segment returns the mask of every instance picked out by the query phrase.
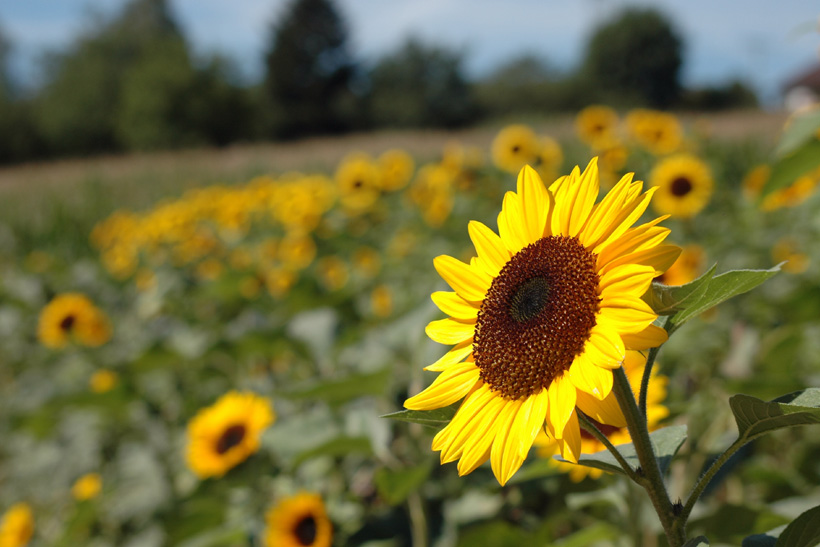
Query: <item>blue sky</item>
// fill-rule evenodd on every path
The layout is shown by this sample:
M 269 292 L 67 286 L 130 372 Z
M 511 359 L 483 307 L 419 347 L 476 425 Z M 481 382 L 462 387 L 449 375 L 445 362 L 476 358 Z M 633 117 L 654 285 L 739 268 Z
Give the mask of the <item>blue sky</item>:
M 684 79 L 687 84 L 719 83 L 737 76 L 749 79 L 771 101 L 784 80 L 818 61 L 820 4 L 815 0 L 634 0 L 630 2 L 605 0 L 396 0 L 336 0 L 350 27 L 353 50 L 361 58 L 371 60 L 397 47 L 411 34 L 430 42 L 463 49 L 467 56 L 467 68 L 472 75 L 481 75 L 512 56 L 530 52 L 544 57 L 558 68 L 571 68 L 581 58 L 585 41 L 596 25 L 627 5 L 650 5 L 665 12 L 684 36 L 686 42 Z M 261 60 L 271 24 L 282 12 L 289 0 L 170 0 L 171 6 L 197 52 L 223 51 L 235 59 L 249 79 L 261 74 Z M 43 51 L 63 47 L 88 24 L 90 13 L 114 14 L 127 0 L 0 0 L 0 23 L 15 45 L 14 70 L 31 81 L 37 77 L 37 60 Z

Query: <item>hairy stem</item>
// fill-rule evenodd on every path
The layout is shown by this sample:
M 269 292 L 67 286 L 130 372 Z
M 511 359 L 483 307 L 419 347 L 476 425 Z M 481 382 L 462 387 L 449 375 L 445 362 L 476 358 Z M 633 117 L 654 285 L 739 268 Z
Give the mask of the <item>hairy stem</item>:
M 638 477 L 634 470 L 611 442 L 583 412 L 577 411 L 581 427 L 592 435 L 606 447 L 610 451 L 621 466 L 627 476 L 635 482 L 639 482 Z

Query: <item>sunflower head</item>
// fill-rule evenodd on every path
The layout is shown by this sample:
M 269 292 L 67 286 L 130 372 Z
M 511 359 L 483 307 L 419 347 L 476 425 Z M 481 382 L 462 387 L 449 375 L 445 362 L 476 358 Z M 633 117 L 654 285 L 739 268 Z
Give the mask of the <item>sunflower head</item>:
M 681 249 L 661 243 L 669 231 L 656 225 L 661 219 L 632 227 L 648 206 L 654 189 L 642 194 L 642 184 L 626 176 L 597 204 L 599 178 L 595 159 L 583 173 L 578 168 L 546 187 L 534 170 L 526 166 L 519 175 L 517 192 L 507 192 L 498 219 L 498 234 L 479 222 L 469 223 L 469 233 L 478 254 L 468 264 L 446 255 L 435 258 L 435 268 L 454 291 L 433 293 L 433 301 L 450 317 L 430 323 L 426 331 L 434 341 L 455 346 L 428 370 L 441 372 L 430 387 L 405 402 L 406 408 L 420 410 L 439 408 L 464 399 L 452 421 L 433 439 L 433 450 L 440 450 L 442 463 L 459 460 L 458 473 L 467 474 L 489 458 L 499 483 L 504 484 L 522 464 L 538 431 L 544 429 L 559 445 L 564 457 L 575 462 L 582 444 L 575 406 L 591 417 L 600 413 L 599 406 L 612 392 L 612 369 L 622 365 L 627 349 L 647 349 L 666 341 L 665 331 L 652 325 L 657 316 L 641 298 L 654 277 L 664 272 L 676 259 Z
M 273 423 L 275 416 L 270 400 L 251 393 L 243 393 L 232 391 L 222 396 L 213 406 L 202 409 L 188 424 L 188 442 L 186 455 L 188 466 L 201 478 L 220 476 L 246 459 L 259 449 L 261 435 L 267 427 Z
M 652 205 L 659 214 L 670 214 L 675 217 L 684 218 L 690 218 L 696 215 L 709 203 L 713 190 L 713 180 L 711 171 L 707 165 L 697 157 L 687 154 L 679 154 L 661 160 L 653 169 L 650 176 L 651 185 L 659 189 Z
M 267 528 L 265 532 L 264 542 L 267 547 L 330 547 L 333 534 L 332 525 L 326 513 L 324 504 L 317 494 L 301 493 L 294 496 L 283 499 L 269 510 L 266 515 Z
M 407 152 L 397 149 L 391 149 L 380 155 L 378 159 L 378 164 L 380 172 L 381 187 L 386 191 L 396 191 L 405 187 L 409 182 L 413 175 L 415 167 L 415 163 L 412 157 Z
M 531 128 L 525 125 L 515 124 L 503 128 L 494 139 L 491 148 L 492 159 L 495 165 L 502 170 L 514 173 L 520 170 L 524 165 L 535 163 L 541 150 L 539 139 Z
M 77 479 L 71 489 L 72 495 L 77 501 L 86 501 L 97 497 L 102 489 L 102 477 L 97 473 L 89 473 Z
M 350 155 L 343 160 L 338 167 L 335 174 L 335 179 L 341 203 L 347 212 L 352 215 L 361 214 L 371 209 L 379 199 L 381 191 L 381 173 L 378 165 L 370 156 L 360 153 Z
M 32 537 L 34 532 L 34 520 L 30 505 L 21 502 L 13 505 L 5 512 L 0 520 L 0 547 L 23 547 L 28 544 Z
M 600 105 L 591 105 L 581 110 L 576 117 L 575 124 L 577 134 L 581 140 L 595 150 L 605 149 L 617 141 L 617 130 L 619 121 L 618 114 L 611 107 Z
M 630 112 L 626 118 L 626 126 L 631 137 L 654 155 L 666 155 L 676 152 L 681 146 L 683 142 L 683 132 L 679 120 L 672 114 L 651 110 L 637 109 Z
M 109 391 L 117 385 L 119 378 L 116 372 L 108 369 L 102 369 L 93 373 L 89 380 L 89 386 L 93 393 L 104 393 Z
M 108 341 L 111 335 L 111 329 L 108 319 L 104 313 L 91 302 L 85 295 L 78 293 L 64 293 L 56 297 L 44 307 L 40 315 L 38 325 L 38 338 L 45 346 L 56 349 L 64 347 L 71 341 L 90 347 L 97 347 Z

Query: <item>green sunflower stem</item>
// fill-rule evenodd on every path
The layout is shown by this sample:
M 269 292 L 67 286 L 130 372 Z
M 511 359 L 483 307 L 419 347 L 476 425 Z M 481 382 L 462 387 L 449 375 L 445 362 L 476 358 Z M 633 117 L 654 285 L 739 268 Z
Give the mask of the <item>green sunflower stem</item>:
M 642 377 L 639 395 L 639 409 L 644 418 L 645 423 L 648 419 L 647 410 L 647 401 L 649 384 L 654 363 L 658 354 L 660 347 L 655 347 L 650 349 L 644 369 Z
M 681 547 L 685 541 L 685 531 L 676 518 L 675 510 L 669 498 L 657 458 L 650 439 L 645 415 L 640 412 L 630 384 L 623 367 L 613 370 L 614 383 L 613 390 L 620 407 L 625 417 L 630 435 L 641 467 L 638 473 L 638 482 L 647 492 L 654 507 L 666 534 L 670 547 Z
M 622 455 L 611 442 L 583 412 L 578 411 L 577 414 L 582 428 L 588 432 L 606 447 L 613 455 L 629 478 L 638 483 L 640 479 L 632 468 Z

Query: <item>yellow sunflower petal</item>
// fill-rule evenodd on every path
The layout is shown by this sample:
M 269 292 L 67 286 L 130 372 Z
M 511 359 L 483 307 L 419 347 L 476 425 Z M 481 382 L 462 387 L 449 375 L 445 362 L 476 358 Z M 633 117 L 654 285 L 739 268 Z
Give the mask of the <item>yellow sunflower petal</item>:
M 632 180 L 633 173 L 627 173 L 622 178 L 594 209 L 586 226 L 579 236 L 579 240 L 588 248 L 592 248 L 610 236 L 614 227 L 610 220 L 615 218 L 622 209 Z
M 573 411 L 564 429 L 561 433 L 561 437 L 557 439 L 562 457 L 567 460 L 576 463 L 581 454 L 581 441 L 579 424 L 577 414 Z
M 438 375 L 432 384 L 420 393 L 406 400 L 404 404 L 405 408 L 412 410 L 427 410 L 439 408 L 452 404 L 464 397 L 474 386 L 479 380 L 479 368 L 473 363 L 462 363 L 453 366 Z
M 521 221 L 523 214 L 518 196 L 513 192 L 507 192 L 504 198 L 501 212 L 498 216 L 498 225 L 500 237 L 511 254 L 515 254 L 530 243 L 526 238 Z
M 522 458 L 526 457 L 537 435 L 544 425 L 548 408 L 548 390 L 545 389 L 540 392 L 527 398 L 524 402 L 518 414 L 516 427 L 519 432 L 519 454 Z
M 441 450 L 441 463 L 453 462 L 461 456 L 465 445 L 477 427 L 479 422 L 476 418 L 483 408 L 498 396 L 490 390 L 488 385 L 483 384 L 466 397 L 451 421 L 433 440 L 433 450 Z
M 639 332 L 626 334 L 622 335 L 622 339 L 626 348 L 633 350 L 645 350 L 659 346 L 668 340 L 668 335 L 665 329 L 651 324 L 643 330 Z
M 524 214 L 522 219 L 525 225 L 526 238 L 528 242 L 533 242 L 544 236 L 546 225 L 551 204 L 551 196 L 547 191 L 539 175 L 534 169 L 527 165 L 520 171 L 517 182 L 517 188 Z
M 618 238 L 610 241 L 605 245 L 598 245 L 595 250 L 598 254 L 598 265 L 599 269 L 613 260 L 627 254 L 659 245 L 667 236 L 671 232 L 667 228 L 656 226 L 659 223 L 669 217 L 660 217 L 635 228 L 631 228 Z
M 447 255 L 440 255 L 434 259 L 434 267 L 444 280 L 464 299 L 471 302 L 481 302 L 490 286 L 493 279 L 483 271 L 478 271 L 467 264 Z
M 620 333 L 609 324 L 600 321 L 590 332 L 589 338 L 584 347 L 584 354 L 588 356 L 591 362 L 597 366 L 611 369 L 618 368 L 623 362 L 625 358 L 625 348 Z
M 509 260 L 511 255 L 504 244 L 501 238 L 497 235 L 488 227 L 482 223 L 477 221 L 471 221 L 468 225 L 468 232 L 482 263 L 491 275 L 496 276 Z
M 582 412 L 600 423 L 617 427 L 626 427 L 626 421 L 616 399 L 614 392 L 601 400 L 583 391 L 578 391 L 576 405 Z
M 597 252 L 622 235 L 640 218 L 648 206 L 652 197 L 656 190 L 655 188 L 651 188 L 641 196 L 639 196 L 630 203 L 625 204 L 623 208 L 611 222 L 611 227 L 609 235 L 599 244 L 592 251 Z
M 518 411 L 521 405 L 521 401 L 508 401 L 504 408 L 497 418 L 498 424 L 491 451 L 491 466 L 494 474 L 499 483 L 504 486 L 509 479 L 520 467 L 523 462 L 518 450 L 518 438 L 513 427 Z
M 569 178 L 561 184 L 555 196 L 555 209 L 552 216 L 552 233 L 571 236 L 578 235 L 586 222 L 593 207 L 598 193 L 598 179 L 597 158 L 593 158 L 583 173 L 579 173 L 576 167 Z
M 623 296 L 603 300 L 600 305 L 600 310 L 598 318 L 599 324 L 616 329 L 620 333 L 634 333 L 642 331 L 658 317 L 646 303 L 635 297 Z
M 472 353 L 473 346 L 472 339 L 461 343 L 457 345 L 434 363 L 424 368 L 424 370 L 431 371 L 442 371 L 454 364 L 462 361 Z
M 466 301 L 455 292 L 443 291 L 432 292 L 431 298 L 441 311 L 453 318 L 463 320 L 475 320 L 479 309 L 479 307 Z
M 473 435 L 466 443 L 462 454 L 457 466 L 458 472 L 460 476 L 468 474 L 489 459 L 491 447 L 496 435 L 499 422 L 498 418 L 499 414 L 506 406 L 506 400 L 497 396 L 487 404 L 478 415 L 479 422 L 475 430 L 481 434 Z
M 601 401 L 611 393 L 613 384 L 613 374 L 610 369 L 603 368 L 595 365 L 583 354 L 576 357 L 567 373 L 573 384 L 577 389 L 591 395 Z
M 554 379 L 548 389 L 549 404 L 548 413 L 548 419 L 555 431 L 556 437 L 560 439 L 564 429 L 570 417 L 575 406 L 576 396 L 576 388 L 567 374 L 565 374 Z
M 602 298 L 606 298 L 610 295 L 622 295 L 626 294 L 634 296 L 642 296 L 650 286 L 652 281 L 656 274 L 654 267 L 638 264 L 626 264 L 613 268 L 600 277 L 600 286 Z
M 457 344 L 472 339 L 475 330 L 475 326 L 474 322 L 463 322 L 448 318 L 430 322 L 425 329 L 426 334 L 434 341 L 439 343 L 448 345 Z
M 603 274 L 620 265 L 632 263 L 652 266 L 658 275 L 662 274 L 675 262 L 682 251 L 680 247 L 673 245 L 660 245 L 655 247 L 631 253 L 620 257 L 612 261 L 604 266 L 599 273 L 599 275 Z

